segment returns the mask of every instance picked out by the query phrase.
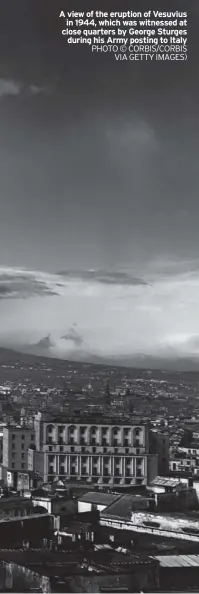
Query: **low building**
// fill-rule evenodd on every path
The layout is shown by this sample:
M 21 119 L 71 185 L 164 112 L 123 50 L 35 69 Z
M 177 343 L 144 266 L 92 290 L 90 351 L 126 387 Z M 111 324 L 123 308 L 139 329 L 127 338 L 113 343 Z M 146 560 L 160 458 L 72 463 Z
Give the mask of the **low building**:
M 150 490 L 151 491 L 155 494 L 177 492 L 175 491 L 180 490 L 183 488 L 183 484 L 179 478 L 171 477 L 157 476 L 150 482 L 149 486 Z
M 38 488 L 42 486 L 43 482 L 39 474 L 33 471 L 28 471 L 24 472 L 18 471 L 20 472 L 13 473 L 16 475 L 16 479 L 15 479 L 13 474 L 12 484 L 16 483 L 16 487 L 18 492 L 25 493 L 30 496 L 32 490 Z
M 157 508 L 158 511 L 172 511 L 194 509 L 198 509 L 198 505 L 199 483 L 194 484 L 193 478 L 189 478 L 186 480 L 182 480 L 181 478 L 173 477 L 165 477 L 157 476 L 152 482 L 149 487 L 149 489 L 154 495 Z
M 114 502 L 121 498 L 121 494 L 116 494 L 92 491 L 80 496 L 82 497 L 78 499 L 78 513 L 93 511 L 93 510 L 102 511 L 104 510 L 108 507 Z
M 47 513 L 41 513 L 41 509 L 39 513 L 28 515 L 22 515 L 14 518 L 6 519 L 0 519 L 0 560 L 2 555 L 2 549 L 9 548 L 11 549 L 15 547 L 21 546 L 25 543 L 29 543 L 30 547 L 38 546 L 44 539 L 50 540 L 50 536 L 52 538 L 54 523 L 54 518 L 46 512 Z
M 3 519 L 9 519 L 13 518 L 18 517 L 28 516 L 35 513 L 34 506 L 31 500 L 30 499 L 16 496 L 11 496 L 7 497 L 1 497 L 0 500 L 0 518 Z
M 10 565 L 11 572 L 7 571 L 7 583 L 4 587 L 8 584 L 8 578 L 10 574 L 10 581 L 9 586 L 13 587 L 11 578 L 14 572 L 13 564 L 19 568 L 20 564 L 23 569 L 24 576 L 30 576 L 30 583 L 32 584 L 34 573 L 36 578 L 35 582 L 44 592 L 93 592 L 97 593 L 101 592 L 105 592 L 110 589 L 115 592 L 137 592 L 149 590 L 154 591 L 158 588 L 159 582 L 159 561 L 148 556 L 131 555 L 128 557 L 123 554 L 115 552 L 110 547 L 89 553 L 81 552 L 74 553 L 56 552 L 42 550 L 38 551 L 26 551 L 26 554 L 19 551 L 8 551 L 0 554 L 4 562 Z M 38 580 L 38 575 L 41 575 L 41 581 Z
M 67 545 L 71 541 L 78 544 L 79 546 L 88 544 L 89 542 L 93 543 L 98 535 L 99 531 L 99 512 L 95 511 L 91 512 L 86 512 L 61 516 L 60 521 L 60 528 L 54 532 L 57 538 L 58 544 L 63 547 Z
M 129 530 L 132 535 L 132 539 L 136 538 L 136 535 L 149 535 L 156 539 L 162 538 L 193 542 L 199 543 L 199 522 L 198 520 L 181 513 L 166 513 L 134 512 L 129 514 L 124 511 L 123 515 L 113 517 L 109 512 L 109 508 L 100 513 L 100 525 L 121 530 Z
M 71 499 L 67 493 L 63 494 L 58 494 L 48 493 L 43 489 L 38 489 L 33 491 L 31 497 L 32 505 L 36 507 L 39 506 L 46 509 L 49 514 L 53 514 L 55 516 L 60 516 L 60 514 L 73 514 L 77 511 L 78 505 L 76 499 Z
M 192 555 L 188 555 L 172 555 L 156 556 L 152 558 L 157 560 L 160 564 L 159 569 L 159 587 L 161 592 L 163 590 L 168 592 L 173 591 L 180 591 L 184 592 L 189 591 L 198 591 L 199 575 L 199 555 L 196 554 Z

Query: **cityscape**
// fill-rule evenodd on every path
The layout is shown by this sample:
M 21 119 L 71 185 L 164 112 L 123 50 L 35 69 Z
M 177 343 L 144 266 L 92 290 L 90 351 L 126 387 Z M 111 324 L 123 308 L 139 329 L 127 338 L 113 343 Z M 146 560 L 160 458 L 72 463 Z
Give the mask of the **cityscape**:
M 0 483 L 1 487 L 0 506 L 1 511 L 0 534 L 0 582 L 2 591 L 61 592 L 155 592 L 197 589 L 199 570 L 199 373 L 133 369 L 80 363 L 53 359 L 1 349 L 0 354 Z
M 0 5 L 0 593 L 104 593 L 155 594 L 199 592 L 199 199 L 199 155 L 198 0 L 173 0 L 166 13 L 159 0 L 151 0 L 147 7 L 138 0 L 123 6 L 115 0 L 101 6 L 73 0 L 1 0 Z M 93 38 L 99 15 L 103 15 L 103 27 L 112 27 L 114 16 L 121 14 L 113 50 L 105 35 Z M 167 59 L 150 59 L 150 41 L 170 31 L 175 26 L 171 39 L 159 37 Z M 188 33 L 186 40 L 186 60 L 181 60 L 181 40 L 185 20 Z M 127 27 L 141 37 L 131 37 L 125 61 L 125 42 L 129 40 Z M 124 15 L 135 20 L 122 28 Z M 70 25 L 71 37 L 64 33 Z M 74 43 L 84 39 L 90 43 Z

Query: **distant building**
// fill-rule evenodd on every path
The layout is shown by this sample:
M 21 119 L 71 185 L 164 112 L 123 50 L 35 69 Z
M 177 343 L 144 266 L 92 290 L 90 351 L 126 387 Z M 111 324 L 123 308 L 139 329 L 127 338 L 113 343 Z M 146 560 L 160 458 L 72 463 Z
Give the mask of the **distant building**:
M 124 419 L 102 418 L 94 421 L 93 417 L 89 417 L 83 421 L 76 417 L 72 418 L 62 416 L 58 417 L 49 416 L 38 413 L 35 417 L 34 425 L 35 429 L 35 443 L 36 449 L 34 455 L 36 460 L 38 452 L 42 453 L 39 459 L 39 468 L 31 460 L 31 468 L 41 473 L 41 462 L 43 453 L 43 476 L 44 482 L 54 481 L 57 477 L 62 479 L 66 477 L 71 480 L 82 480 L 101 485 L 147 485 L 157 474 L 157 454 L 149 454 L 149 427 L 147 423 L 130 422 Z
M 71 499 L 67 494 L 52 494 L 46 492 L 41 488 L 34 491 L 33 490 L 31 499 L 33 506 L 44 508 L 46 509 L 48 513 L 58 516 L 61 514 L 74 514 L 77 510 L 77 502 L 75 499 Z
M 109 513 L 109 508 L 107 508 L 100 513 L 100 524 L 105 527 L 112 528 L 119 530 L 129 530 L 131 533 L 131 538 L 134 539 L 136 535 L 150 535 L 155 540 L 160 537 L 171 540 L 172 539 L 199 543 L 199 521 L 191 518 L 187 515 L 182 513 L 169 513 L 165 512 L 159 513 L 139 512 L 139 511 L 128 514 L 124 508 L 120 515 L 113 516 L 113 513 Z M 113 506 L 110 507 L 110 512 L 113 512 Z
M 135 510 L 149 510 L 155 508 L 155 501 L 149 495 L 143 496 L 135 494 L 116 494 L 99 492 L 95 491 L 91 491 L 81 496 L 78 501 L 78 512 L 81 513 L 97 510 L 100 513 L 106 510 L 108 511 L 108 515 L 118 518 L 120 517 L 127 517 L 131 518 L 132 512 Z
M 8 486 L 12 486 L 12 477 L 14 472 L 19 471 L 23 471 L 28 470 L 28 449 L 31 445 L 33 446 L 35 440 L 34 429 L 18 426 L 12 425 L 8 425 L 3 428 L 3 459 L 1 469 L 2 467 L 2 478 Z
M 81 496 L 78 501 L 78 511 L 79 513 L 90 512 L 96 510 L 100 512 L 104 510 L 114 502 L 121 498 L 121 494 L 117 494 L 98 492 L 94 491 L 94 492 L 91 491 Z
M 170 477 L 165 477 L 157 476 L 152 482 L 149 487 L 151 492 L 153 492 L 158 510 L 165 511 L 181 511 L 191 509 L 198 509 L 198 499 L 197 490 L 193 484 L 193 479 L 188 479 L 187 482 L 182 482 L 180 478 Z
M 158 433 L 157 431 L 151 430 L 150 433 L 150 453 L 157 454 L 158 456 L 158 474 L 161 475 L 167 474 L 169 470 L 169 438 L 168 434 L 162 433 Z
M 159 571 L 159 584 L 160 592 L 194 592 L 198 591 L 199 560 L 199 555 L 195 554 L 190 555 L 185 553 L 186 554 L 166 555 L 166 554 L 153 557 L 152 558 L 157 560 L 160 564 Z

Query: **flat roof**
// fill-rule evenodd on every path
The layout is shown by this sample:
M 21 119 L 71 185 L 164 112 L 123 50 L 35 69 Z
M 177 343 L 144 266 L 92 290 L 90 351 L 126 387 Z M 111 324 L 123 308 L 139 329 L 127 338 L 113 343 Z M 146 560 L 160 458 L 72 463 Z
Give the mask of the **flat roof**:
M 75 416 L 61 415 L 48 415 L 42 414 L 42 417 L 39 419 L 37 415 L 35 415 L 35 419 L 45 423 L 55 424 L 57 423 L 62 425 L 65 424 L 83 425 L 82 426 L 90 424 L 106 426 L 108 425 L 113 426 L 129 426 L 127 427 L 148 426 L 150 422 L 142 419 L 144 418 L 133 418 L 129 421 L 129 417 L 121 416 L 123 417 L 112 417 L 107 415 L 103 416 L 99 411 L 99 414 L 95 412 L 95 413 L 84 412 L 84 415 L 79 414 Z
M 13 509 L 17 506 L 21 506 L 32 505 L 32 501 L 30 498 L 24 497 L 19 497 L 18 495 L 14 495 L 9 497 L 3 497 L 5 496 L 0 497 L 0 509 L 5 505 L 9 504 L 11 505 Z
M 53 516 L 46 511 L 46 513 L 44 512 L 40 514 L 34 514 L 23 516 L 10 517 L 6 517 L 2 519 L 0 519 L 0 524 L 3 523 L 10 523 L 20 521 L 27 521 L 36 519 L 48 516 L 53 518 Z
M 34 433 L 34 427 L 24 426 L 19 425 L 15 425 L 8 424 L 2 428 L 4 429 L 8 429 L 14 432 L 17 431 L 21 431 L 23 434 L 23 432 L 28 431 L 32 433 Z
M 69 534 L 83 534 L 87 532 L 91 531 L 92 525 L 92 523 L 90 522 L 72 521 L 72 522 L 63 527 L 60 531 L 59 529 L 59 534 L 63 534 L 65 532 Z
M 108 506 L 117 500 L 121 498 L 122 494 L 116 494 L 92 491 L 89 492 L 81 496 L 78 501 L 96 504 Z
M 158 486 L 162 486 L 175 487 L 180 484 L 180 480 L 179 478 L 169 477 L 157 476 L 151 481 L 150 485 Z

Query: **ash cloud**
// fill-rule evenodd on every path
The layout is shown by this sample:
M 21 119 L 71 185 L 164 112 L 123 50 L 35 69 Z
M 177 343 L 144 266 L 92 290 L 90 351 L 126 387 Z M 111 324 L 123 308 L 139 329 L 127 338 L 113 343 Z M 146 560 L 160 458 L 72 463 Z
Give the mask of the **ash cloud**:
M 1 269 L 0 289 L 0 345 L 23 349 L 29 352 L 63 358 L 74 358 L 78 360 L 103 360 L 119 362 L 148 361 L 151 367 L 154 357 L 163 361 L 172 360 L 174 364 L 190 357 L 199 362 L 199 275 L 197 262 L 190 262 L 189 271 L 185 260 L 185 268 L 174 275 L 176 263 L 166 260 L 160 269 L 170 271 L 162 275 L 156 261 L 142 275 L 143 282 L 134 282 L 136 276 L 131 272 L 126 272 L 122 277 L 120 272 L 114 271 L 114 276 L 96 271 L 81 273 L 74 272 L 64 275 L 20 269 Z M 9 297 L 8 290 L 13 292 L 15 299 Z

